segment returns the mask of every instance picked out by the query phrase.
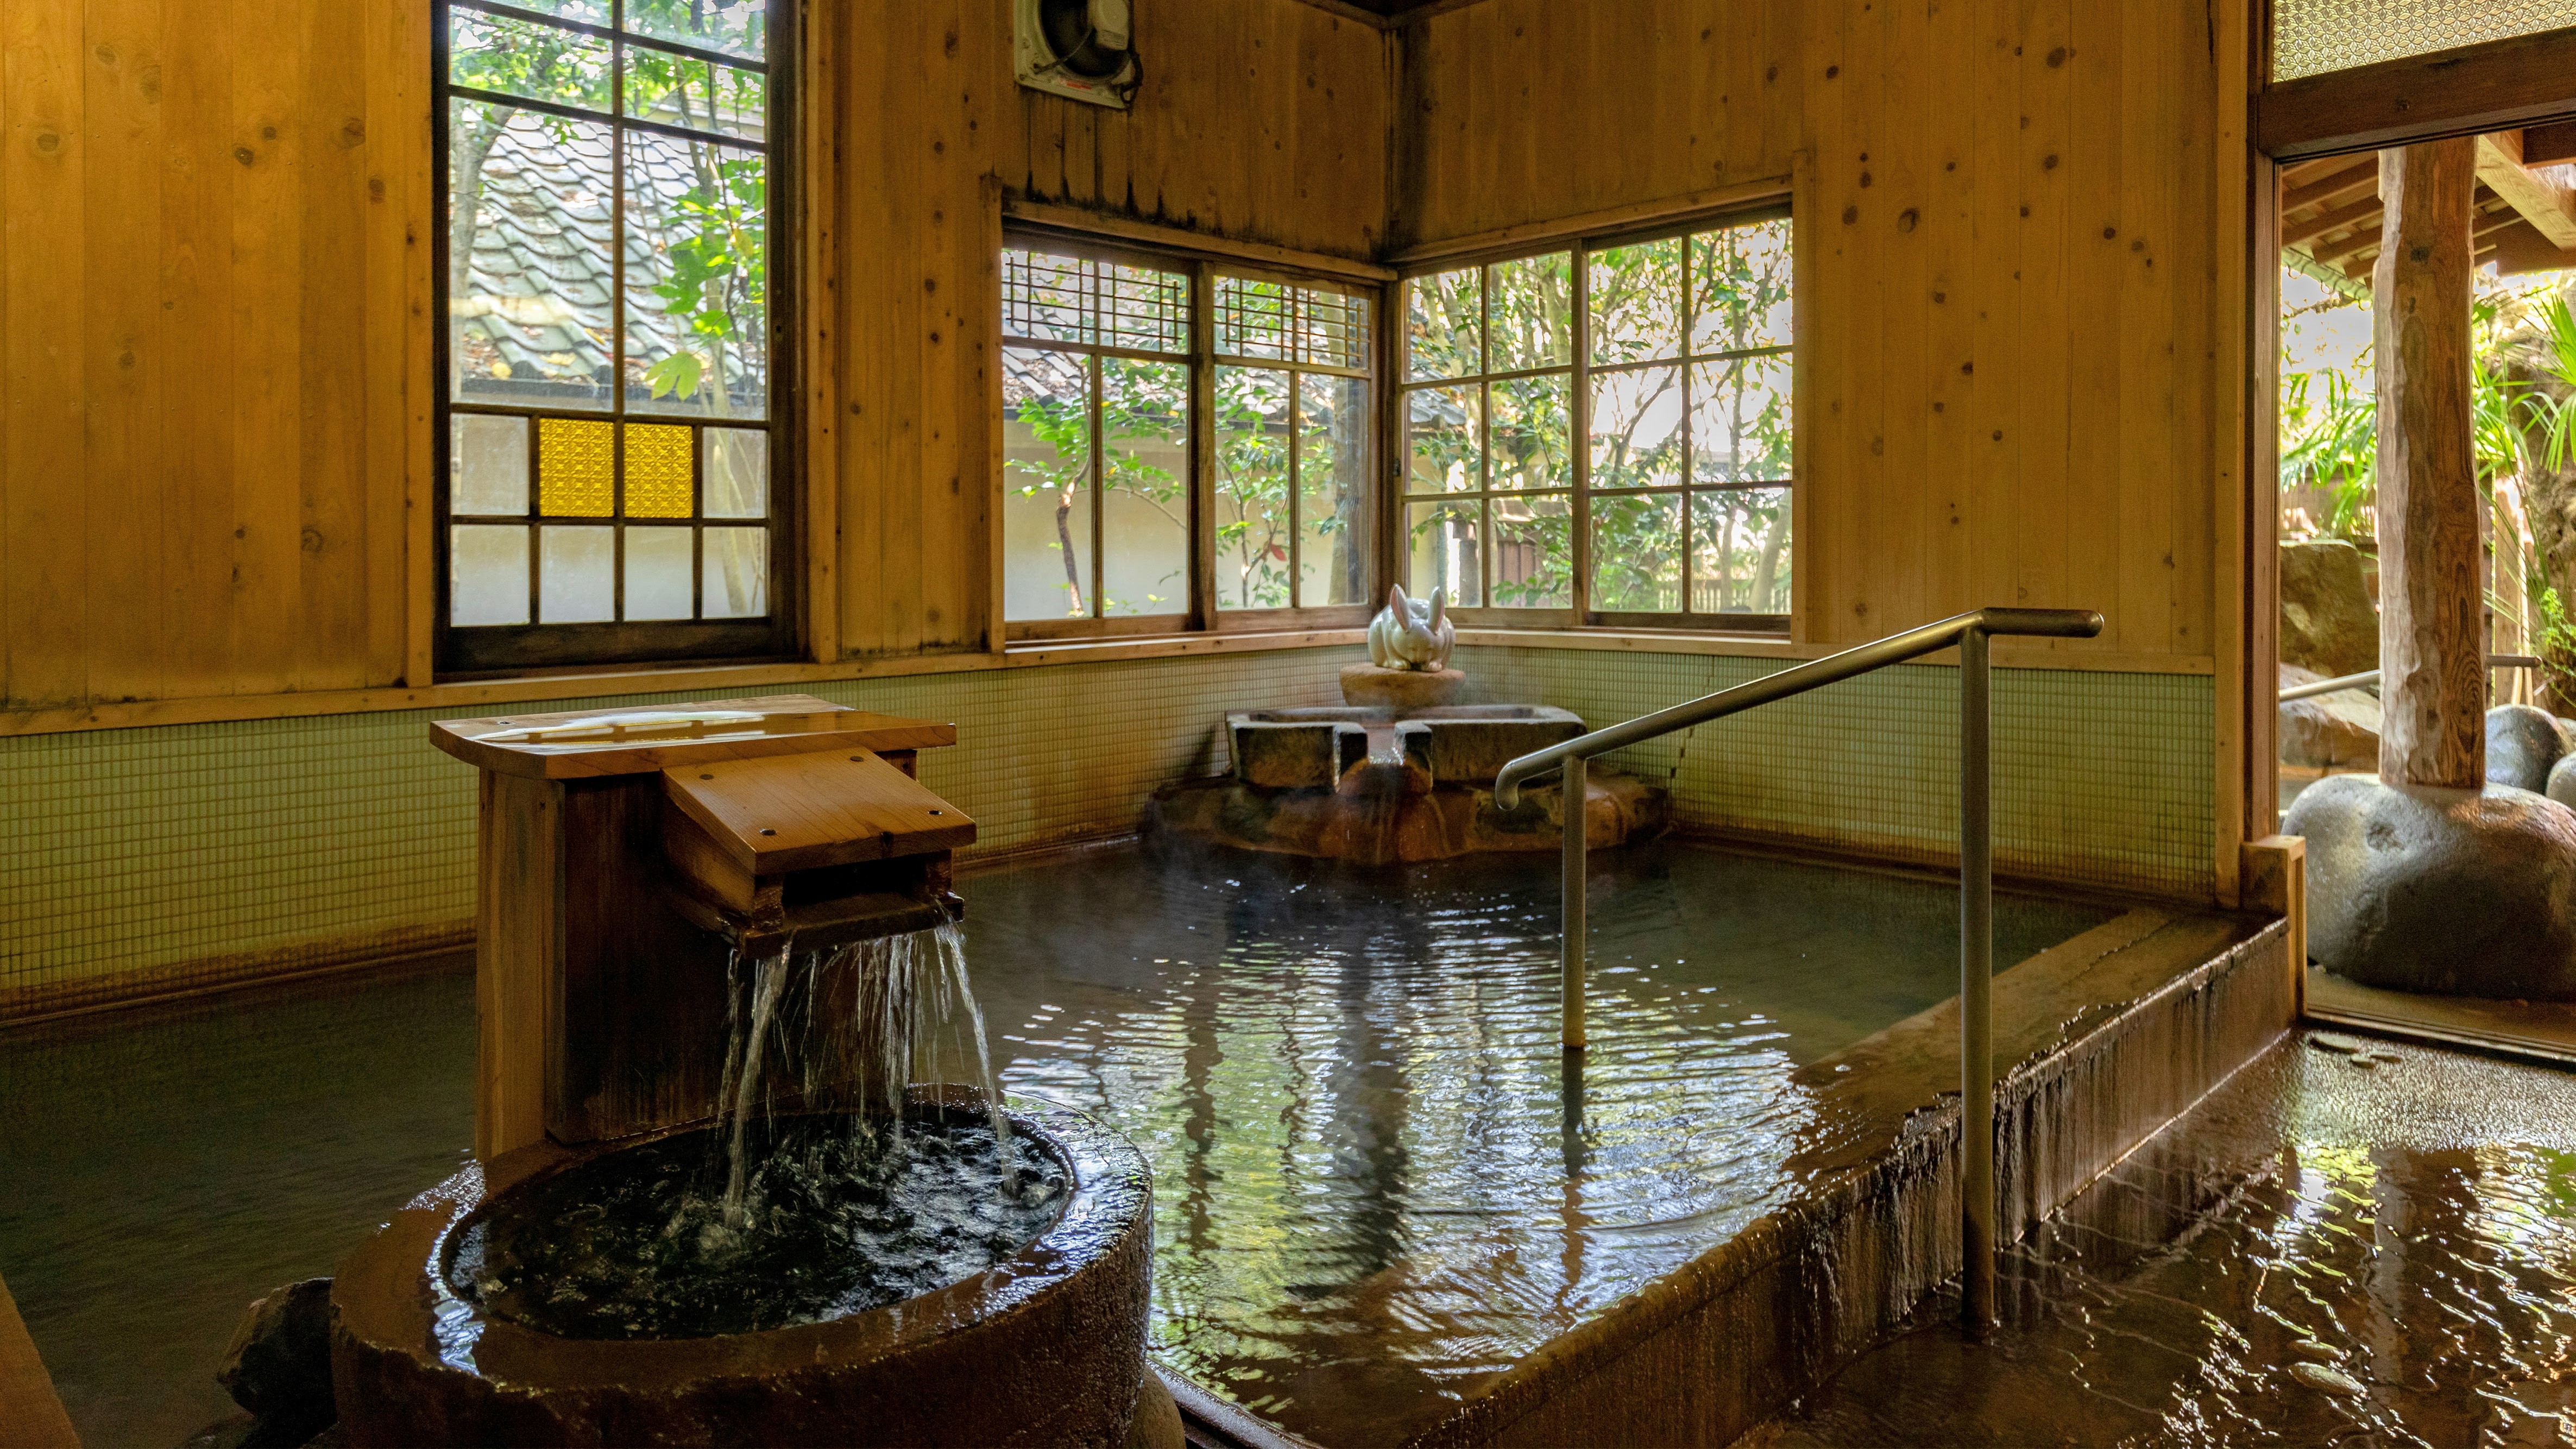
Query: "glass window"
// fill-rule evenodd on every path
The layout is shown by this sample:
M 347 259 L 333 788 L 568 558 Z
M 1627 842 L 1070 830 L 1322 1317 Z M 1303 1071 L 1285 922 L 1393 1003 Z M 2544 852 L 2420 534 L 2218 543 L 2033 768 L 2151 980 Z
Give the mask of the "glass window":
M 1418 593 L 1440 588 L 1461 606 L 1566 610 L 1706 623 L 1715 615 L 1780 627 L 1788 610 L 1791 552 L 1791 222 L 1780 216 L 1633 242 L 1621 241 L 1415 277 L 1405 281 L 1406 581 Z M 1583 597 L 1577 599 L 1575 558 L 1590 560 Z
M 1363 606 L 1371 586 L 1372 297 L 1330 285 L 1250 276 L 1198 261 L 1065 248 L 1032 241 L 1006 247 L 1002 262 L 1005 617 L 1021 633 L 1057 633 L 1075 621 L 1159 620 L 1171 628 L 1224 611 Z M 1202 567 L 1214 581 L 1212 598 L 1192 597 Z
M 1368 485 L 1370 304 L 1365 296 L 1272 280 L 1223 274 L 1215 277 L 1215 606 L 1221 610 L 1359 605 L 1368 599 L 1371 529 Z
M 1407 282 L 1406 493 L 1407 587 L 1463 607 L 1569 608 L 1573 606 L 1575 315 L 1574 252 L 1566 251 L 1418 277 Z
M 771 355 L 773 129 L 769 0 L 448 0 L 440 6 L 448 63 L 440 81 L 446 120 L 445 361 L 447 667 L 786 651 L 791 636 L 774 612 L 777 400 L 785 395 Z M 601 630 L 649 621 L 658 632 Z

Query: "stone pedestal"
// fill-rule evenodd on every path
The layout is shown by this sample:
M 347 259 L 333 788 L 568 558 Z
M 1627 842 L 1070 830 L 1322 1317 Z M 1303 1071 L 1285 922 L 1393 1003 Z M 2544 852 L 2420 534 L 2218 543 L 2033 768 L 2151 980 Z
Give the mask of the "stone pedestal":
M 1392 709 L 1400 713 L 1449 705 L 1454 701 L 1465 680 L 1464 672 L 1453 668 L 1431 671 L 1388 669 L 1369 664 L 1346 665 L 1339 674 L 1344 702 L 1355 707 Z

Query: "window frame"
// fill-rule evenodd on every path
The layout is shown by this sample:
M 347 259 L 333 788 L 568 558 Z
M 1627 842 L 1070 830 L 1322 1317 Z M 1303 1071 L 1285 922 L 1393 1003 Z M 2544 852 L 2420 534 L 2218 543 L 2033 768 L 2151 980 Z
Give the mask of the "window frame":
M 611 23 L 604 27 L 514 7 L 505 0 L 435 0 L 430 17 L 433 209 L 431 232 L 432 542 L 431 657 L 436 680 L 456 680 L 663 663 L 696 666 L 802 660 L 804 602 L 802 367 L 803 336 L 801 162 L 804 127 L 802 5 L 770 0 L 766 57 L 759 60 L 625 35 L 618 27 L 624 0 L 612 0 Z M 625 138 L 631 131 L 712 140 L 625 113 L 623 54 L 629 44 L 763 74 L 765 85 L 762 139 L 722 138 L 722 144 L 759 153 L 764 158 L 768 400 L 762 419 L 732 422 L 683 414 L 630 412 L 625 381 L 624 209 L 612 205 L 612 260 L 620 285 L 609 306 L 615 340 L 610 397 L 600 411 L 456 400 L 451 394 L 452 104 L 459 98 L 608 126 L 614 139 L 612 174 L 624 179 Z M 754 523 L 703 516 L 705 427 L 755 427 L 767 433 L 767 617 L 544 624 L 535 617 L 534 598 L 543 543 L 536 456 L 540 417 L 610 422 L 621 440 L 627 422 L 686 426 L 692 429 L 692 531 Z M 529 418 L 528 540 L 532 618 L 526 624 L 452 625 L 455 417 L 473 415 Z M 604 39 L 612 49 L 610 110 L 605 113 L 452 84 L 451 17 L 459 12 L 535 20 Z M 613 526 L 618 532 L 610 583 L 623 612 L 626 449 L 612 447 L 612 512 L 604 517 L 554 520 L 560 524 Z M 704 590 L 703 539 L 692 548 L 692 597 Z
M 1150 266 L 1186 276 L 1190 301 L 1187 353 L 1152 353 L 1093 344 L 1025 338 L 1005 332 L 998 311 L 993 321 L 998 349 L 1037 349 L 1185 364 L 1190 376 L 1186 542 L 1187 595 L 1183 609 L 1156 615 L 1007 619 L 1008 556 L 997 545 L 996 613 L 1008 645 L 1157 635 L 1261 633 L 1361 627 L 1377 604 L 1231 609 L 1217 606 L 1215 377 L 1220 366 L 1268 367 L 1301 376 L 1311 372 L 1350 375 L 1335 369 L 1304 368 L 1282 361 L 1219 356 L 1216 350 L 1215 280 L 1222 275 L 1365 296 L 1371 308 L 1365 390 L 1373 415 L 1363 430 L 1362 478 L 1382 477 L 1387 342 L 1386 319 L 1392 285 L 1372 285 L 1326 272 L 1152 242 L 1108 237 L 1039 221 L 1005 220 L 1000 250 L 1038 250 L 1116 264 Z M 1000 445 L 1002 368 L 995 369 L 995 532 L 1003 528 L 1000 509 L 1012 486 L 1011 469 Z M 1372 525 L 1382 531 L 1367 546 L 1368 590 L 1382 592 L 1386 581 L 1381 500 L 1373 487 L 1367 505 Z M 1103 557 L 1106 508 L 1092 509 L 1094 594 Z M 1092 477 L 1097 488 L 1103 451 L 1098 428 L 1092 430 Z
M 1409 571 L 1408 505 L 1447 497 L 1484 502 L 1499 496 L 1490 488 L 1490 458 L 1485 458 L 1486 484 L 1473 494 L 1418 494 L 1411 492 L 1410 394 L 1470 382 L 1489 393 L 1492 382 L 1569 374 L 1563 365 L 1492 370 L 1491 336 L 1481 338 L 1484 370 L 1459 379 L 1411 378 L 1410 288 L 1420 278 L 1563 253 L 1571 268 L 1570 541 L 1573 598 L 1569 607 L 1453 606 L 1450 612 L 1464 628 L 1649 631 L 1785 639 L 1792 633 L 1805 536 L 1800 527 L 1804 446 L 1799 347 L 1802 266 L 1797 214 L 1784 195 L 1742 206 L 1405 263 L 1387 291 L 1391 360 L 1384 373 L 1383 431 L 1389 462 L 1383 522 L 1389 577 L 1402 581 Z M 1692 499 L 1750 487 L 1695 484 L 1687 452 L 1680 481 L 1641 489 L 1593 489 L 1591 422 L 1595 375 L 1670 366 L 1685 375 L 1693 367 L 1755 354 L 1789 358 L 1792 435 L 1789 477 L 1763 484 L 1784 489 L 1793 512 L 1789 546 L 1791 593 L 1777 613 L 1694 611 L 1687 568 L 1694 532 Z M 1670 357 L 1600 365 L 1593 360 L 1589 262 L 1593 253 L 1772 221 L 1790 223 L 1790 343 L 1740 352 L 1693 352 L 1685 319 L 1679 351 Z M 1594 608 L 1592 504 L 1595 497 L 1669 496 L 1682 499 L 1683 608 L 1666 612 L 1611 611 Z M 1495 540 L 1480 536 L 1481 597 L 1489 599 Z M 1480 425 L 1490 434 L 1490 415 Z

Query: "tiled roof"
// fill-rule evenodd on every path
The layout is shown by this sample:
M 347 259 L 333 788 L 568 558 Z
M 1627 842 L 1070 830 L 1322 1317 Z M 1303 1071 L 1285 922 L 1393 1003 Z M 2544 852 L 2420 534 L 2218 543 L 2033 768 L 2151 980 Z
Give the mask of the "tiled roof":
M 522 112 L 513 115 L 494 142 L 482 167 L 482 195 L 464 294 L 451 305 L 463 322 L 459 338 L 470 350 L 479 338 L 519 377 L 584 378 L 597 384 L 611 376 L 614 298 L 611 143 L 608 127 Z M 668 276 L 666 222 L 695 183 L 678 142 L 635 133 L 626 147 L 631 193 L 625 240 L 629 345 L 639 371 L 676 353 L 686 335 L 686 319 L 671 315 L 653 289 Z M 763 378 L 754 376 L 750 395 L 761 395 Z M 746 364 L 739 352 L 730 352 L 730 367 Z

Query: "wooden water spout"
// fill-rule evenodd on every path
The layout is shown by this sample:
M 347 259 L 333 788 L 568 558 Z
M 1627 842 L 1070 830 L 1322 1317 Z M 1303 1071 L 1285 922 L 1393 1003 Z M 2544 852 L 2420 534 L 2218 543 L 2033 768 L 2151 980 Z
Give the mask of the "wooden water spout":
M 615 713 L 518 714 L 434 723 L 431 736 L 442 750 L 481 769 L 477 936 L 479 1041 L 477 1155 L 483 1160 L 548 1139 L 575 1146 L 712 1117 L 718 1100 L 729 1007 L 728 958 L 816 949 L 926 928 L 954 913 L 950 852 L 974 840 L 974 823 L 915 779 L 917 751 L 955 743 L 954 726 L 852 711 L 809 696 L 778 696 Z

